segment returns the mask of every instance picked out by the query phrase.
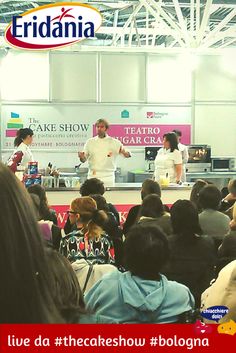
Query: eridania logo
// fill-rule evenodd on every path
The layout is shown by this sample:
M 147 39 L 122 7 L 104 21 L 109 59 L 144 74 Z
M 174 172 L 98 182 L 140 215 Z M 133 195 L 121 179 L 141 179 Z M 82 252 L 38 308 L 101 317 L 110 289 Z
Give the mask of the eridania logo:
M 8 26 L 5 32 L 5 38 L 10 44 L 21 49 L 40 50 L 51 49 L 69 45 L 87 38 L 93 38 L 96 32 L 102 24 L 102 18 L 100 13 L 94 8 L 88 5 L 78 3 L 64 2 L 65 3 L 46 5 L 30 10 L 19 16 L 13 16 L 12 22 Z

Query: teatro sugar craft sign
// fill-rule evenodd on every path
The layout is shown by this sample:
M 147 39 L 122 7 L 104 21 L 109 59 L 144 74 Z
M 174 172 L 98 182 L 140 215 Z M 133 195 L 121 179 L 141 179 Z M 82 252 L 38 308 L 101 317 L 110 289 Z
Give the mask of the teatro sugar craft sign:
M 5 32 L 5 38 L 8 43 L 13 46 L 21 49 L 38 50 L 45 50 L 58 48 L 78 42 L 88 38 L 95 38 L 95 33 L 100 27 L 102 23 L 102 17 L 99 11 L 88 5 L 78 3 L 64 2 L 59 4 L 52 4 L 39 7 L 28 11 L 20 15 L 13 16 L 12 21 L 8 26 Z

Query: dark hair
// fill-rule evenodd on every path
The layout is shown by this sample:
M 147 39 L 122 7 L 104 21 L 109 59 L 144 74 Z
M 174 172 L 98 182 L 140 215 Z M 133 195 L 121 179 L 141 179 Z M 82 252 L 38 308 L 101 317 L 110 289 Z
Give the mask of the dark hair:
M 151 195 L 147 195 L 143 200 L 140 210 L 140 216 L 155 218 L 157 218 L 163 215 L 164 214 L 164 210 L 162 202 L 159 196 L 155 194 L 149 194 Z
M 54 323 L 63 321 L 56 308 L 52 299 L 51 286 L 50 288 L 51 279 L 40 232 L 33 210 L 29 195 L 15 176 L 8 167 L 0 163 L 0 199 L 4 207 L 4 211 L 0 212 L 0 222 L 1 226 L 0 231 L 1 242 L 0 253 L 0 281 L 2 285 L 0 292 L 0 323 Z
M 221 193 L 219 189 L 214 185 L 207 185 L 202 188 L 199 194 L 199 202 L 203 209 L 209 209 L 218 210 L 220 205 L 221 199 Z
M 125 268 L 131 272 L 132 274 L 147 280 L 155 280 L 159 279 L 159 273 L 161 269 L 168 259 L 169 253 L 168 242 L 166 237 L 162 230 L 154 222 L 150 221 L 151 222 L 145 222 L 132 226 L 127 235 L 126 239 L 124 243 L 124 256 Z
M 98 119 L 95 124 L 96 128 L 99 124 L 104 124 L 104 125 L 106 128 L 107 130 L 109 128 L 109 124 L 107 120 L 103 119 Z
M 105 212 L 97 209 L 96 201 L 92 198 L 88 196 L 84 196 L 73 200 L 71 204 L 71 210 L 79 214 L 81 223 L 83 223 L 84 227 L 84 232 L 86 232 L 90 238 L 100 238 L 103 232 L 102 228 L 107 221 L 108 218 Z
M 28 128 L 22 128 L 18 130 L 17 133 L 16 137 L 14 141 L 14 146 L 17 147 L 18 147 L 25 138 L 27 138 L 27 136 L 33 136 L 34 134 L 32 129 Z
M 40 205 L 40 200 L 39 196 L 33 193 L 30 193 L 30 197 L 32 202 L 34 211 L 36 216 L 36 219 L 39 220 L 41 219 L 41 217 L 39 213 Z
M 48 203 L 45 190 L 40 184 L 36 184 L 29 186 L 27 189 L 29 193 L 35 194 L 39 197 L 40 201 L 40 205 L 38 211 L 41 219 L 46 220 L 52 220 L 52 217 Z
M 109 208 L 105 198 L 102 195 L 98 194 L 94 194 L 96 195 L 90 195 L 90 197 L 94 199 L 97 205 L 97 208 L 98 210 L 102 210 L 106 212 L 106 213 L 109 212 Z
M 182 136 L 182 132 L 179 130 L 175 129 L 171 132 L 173 132 L 179 137 L 181 137 Z
M 229 193 L 234 194 L 232 195 L 236 196 L 236 179 L 233 179 L 229 181 L 228 186 Z
M 195 237 L 196 234 L 200 235 L 202 232 L 199 222 L 199 218 L 197 209 L 193 203 L 191 201 L 187 200 L 177 200 L 173 205 L 170 210 L 172 226 L 173 228 L 174 234 L 185 237 L 188 239 Z
M 75 273 L 70 263 L 67 258 L 66 258 L 57 251 L 52 249 L 53 248 L 48 248 L 46 252 L 47 258 L 52 276 L 52 287 L 53 299 L 58 310 L 61 314 L 65 321 L 70 323 L 77 322 L 78 324 L 80 314 L 85 314 L 85 305 L 82 292 L 77 278 Z
M 157 194 L 160 198 L 161 196 L 161 190 L 160 186 L 157 181 L 155 181 L 151 179 L 146 179 L 142 184 L 141 194 L 141 198 L 144 199 L 144 197 L 145 197 L 150 194 Z
M 195 204 L 199 212 L 201 209 L 201 207 L 199 203 L 199 196 L 200 190 L 205 186 L 209 184 L 205 181 L 201 179 L 198 179 L 194 184 L 191 191 L 190 197 L 190 201 Z
M 176 133 L 172 132 L 171 132 L 164 134 L 163 137 L 164 138 L 169 142 L 170 146 L 170 148 L 171 152 L 172 152 L 177 149 L 178 151 L 178 143 Z
M 87 179 L 81 186 L 80 188 L 80 192 L 81 196 L 87 196 L 95 194 L 98 194 L 103 195 L 105 192 L 104 182 L 96 178 L 90 178 L 92 179 Z

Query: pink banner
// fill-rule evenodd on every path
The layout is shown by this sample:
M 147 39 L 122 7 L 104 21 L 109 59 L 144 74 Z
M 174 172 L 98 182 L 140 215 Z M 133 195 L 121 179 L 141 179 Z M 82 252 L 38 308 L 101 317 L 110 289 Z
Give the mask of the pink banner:
M 6 137 L 16 137 L 17 131 L 17 129 L 7 129 L 6 132 Z
M 62 228 L 63 228 L 66 222 L 68 216 L 67 215 L 66 211 L 69 210 L 69 205 L 52 205 L 51 207 L 55 210 L 57 214 L 58 226 Z M 122 226 L 127 217 L 130 208 L 134 206 L 134 204 L 121 204 L 117 205 L 114 205 L 118 212 L 120 217 L 120 223 Z M 171 206 L 170 204 L 166 205 L 170 208 Z
M 160 125 L 156 124 L 154 125 L 148 124 L 144 124 L 136 125 L 138 124 L 120 125 L 110 125 L 108 133 L 111 136 L 120 140 L 123 145 L 130 146 L 158 146 L 162 145 L 163 139 L 163 134 L 170 132 L 174 129 L 179 129 L 182 133 L 181 143 L 189 145 L 191 141 L 191 125 L 186 124 L 178 125 Z M 97 135 L 96 134 L 96 128 L 97 127 L 93 126 L 93 136 Z
M 62 228 L 63 228 L 65 224 L 67 219 L 67 215 L 66 211 L 69 210 L 69 205 L 52 205 L 51 207 L 55 210 L 57 214 L 58 226 Z M 121 225 L 125 222 L 129 209 L 135 205 L 132 204 L 123 204 L 119 205 L 115 205 L 116 208 L 119 214 L 120 218 Z

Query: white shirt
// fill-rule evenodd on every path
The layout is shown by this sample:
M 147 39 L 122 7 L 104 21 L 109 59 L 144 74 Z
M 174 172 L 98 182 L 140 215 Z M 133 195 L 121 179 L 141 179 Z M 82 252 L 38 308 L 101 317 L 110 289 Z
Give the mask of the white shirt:
M 189 156 L 188 151 L 188 147 L 185 145 L 181 143 L 179 143 L 178 146 L 179 151 L 181 152 L 182 158 L 182 163 L 185 164 L 188 162 Z
M 171 183 L 176 182 L 176 174 L 175 165 L 178 164 L 182 164 L 182 158 L 181 153 L 180 151 L 175 149 L 172 153 L 169 148 L 168 150 L 161 148 L 158 152 L 158 153 L 155 160 L 155 180 L 159 181 L 160 180 L 160 176 L 167 176 L 167 173 Z
M 23 153 L 22 162 L 21 160 L 20 166 L 27 168 L 26 167 L 28 166 L 28 162 L 30 162 L 34 161 L 34 159 L 31 151 L 29 147 L 29 146 L 22 142 L 17 148 L 14 152 L 14 153 L 20 151 Z
M 113 174 L 116 169 L 116 159 L 122 147 L 122 143 L 118 140 L 107 135 L 103 138 L 99 138 L 98 136 L 88 139 L 84 147 L 85 155 L 88 160 L 90 178 L 92 174 L 92 176 L 96 177 L 97 172 L 100 172 L 109 174 Z

